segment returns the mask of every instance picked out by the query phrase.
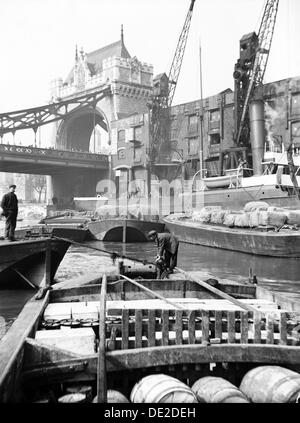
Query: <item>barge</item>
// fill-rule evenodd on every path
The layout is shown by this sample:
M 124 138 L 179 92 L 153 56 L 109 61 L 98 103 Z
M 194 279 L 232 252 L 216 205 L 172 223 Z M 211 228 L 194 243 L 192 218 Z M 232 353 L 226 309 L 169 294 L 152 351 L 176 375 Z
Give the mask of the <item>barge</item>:
M 0 402 L 123 402 L 196 402 L 298 402 L 300 392 L 300 342 L 299 338 L 300 306 L 252 284 L 242 284 L 211 280 L 204 281 L 194 276 L 189 278 L 183 272 L 174 274 L 170 280 L 139 279 L 135 280 L 125 275 L 103 276 L 91 283 L 66 289 L 53 288 L 47 292 L 43 298 L 30 300 L 0 343 Z
M 199 245 L 235 251 L 257 255 L 288 258 L 300 258 L 300 231 L 296 231 L 292 229 L 283 229 L 277 232 L 272 228 L 259 228 L 231 228 L 221 225 L 207 223 L 195 222 L 188 219 L 176 220 L 171 217 L 165 217 L 163 221 L 167 230 L 175 235 L 179 241 Z
M 44 284 L 47 278 L 47 284 L 52 282 L 60 263 L 64 257 L 71 243 L 66 240 L 52 238 L 47 236 L 36 238 L 18 239 L 14 242 L 4 241 L 0 241 L 0 288 L 13 289 L 29 286 L 35 288 Z

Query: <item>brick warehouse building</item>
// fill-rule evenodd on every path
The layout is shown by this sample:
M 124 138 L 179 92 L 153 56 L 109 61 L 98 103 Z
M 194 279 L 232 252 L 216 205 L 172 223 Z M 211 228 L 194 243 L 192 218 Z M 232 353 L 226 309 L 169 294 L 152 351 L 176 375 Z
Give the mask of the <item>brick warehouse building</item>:
M 105 81 L 112 86 L 112 96 L 103 100 L 97 106 L 105 122 L 101 129 L 106 129 L 111 155 L 110 177 L 118 176 L 120 183 L 120 193 L 126 192 L 129 182 L 138 180 L 140 193 L 147 195 L 146 185 L 149 180 L 148 168 L 149 158 L 149 114 L 148 105 L 153 89 L 153 66 L 141 62 L 135 57 L 131 57 L 124 43 L 123 30 L 119 41 L 89 54 L 76 53 L 75 65 L 65 82 L 58 80 L 52 85 L 52 99 L 64 98 L 94 89 Z M 169 171 L 168 179 L 179 179 L 188 183 L 199 169 L 199 156 L 200 136 L 199 123 L 201 117 L 203 122 L 203 150 L 204 166 L 208 176 L 216 176 L 219 171 L 220 152 L 234 146 L 233 138 L 234 122 L 234 95 L 232 89 L 227 89 L 222 92 L 204 99 L 202 116 L 200 116 L 200 100 L 173 106 L 170 111 L 171 160 L 168 164 Z M 263 88 L 263 98 L 265 106 L 266 132 L 266 147 L 271 153 L 280 151 L 283 146 L 288 146 L 291 140 L 300 146 L 300 76 L 266 84 Z M 58 141 L 56 134 L 56 148 L 64 148 L 63 138 Z M 151 175 L 152 182 L 158 179 L 155 175 Z M 83 142 L 82 149 L 86 148 Z M 86 124 L 82 120 L 81 125 Z

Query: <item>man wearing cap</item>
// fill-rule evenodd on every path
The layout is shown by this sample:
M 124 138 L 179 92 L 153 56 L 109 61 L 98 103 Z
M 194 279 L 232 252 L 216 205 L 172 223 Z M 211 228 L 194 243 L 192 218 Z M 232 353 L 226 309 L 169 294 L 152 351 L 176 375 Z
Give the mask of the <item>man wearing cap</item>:
M 11 241 L 15 241 L 15 231 L 18 212 L 18 201 L 17 197 L 15 193 L 16 185 L 13 184 L 9 186 L 9 192 L 3 196 L 1 203 L 1 208 L 3 209 L 2 214 L 6 219 L 5 226 L 5 238 Z
M 167 271 L 169 274 L 173 272 L 177 264 L 177 258 L 179 242 L 177 238 L 173 234 L 169 233 L 157 233 L 154 229 L 148 233 L 148 238 L 156 242 L 158 250 L 157 255 L 158 253 L 157 261 L 164 261 L 167 268 Z

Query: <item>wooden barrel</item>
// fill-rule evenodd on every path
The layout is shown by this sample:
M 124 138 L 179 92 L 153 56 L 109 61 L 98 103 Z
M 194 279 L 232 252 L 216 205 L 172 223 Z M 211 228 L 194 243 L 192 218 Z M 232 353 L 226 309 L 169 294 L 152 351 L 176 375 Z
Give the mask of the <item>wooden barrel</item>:
M 129 403 L 129 401 L 121 392 L 114 390 L 107 390 L 107 403 Z M 93 403 L 98 403 L 97 396 L 93 399 Z
M 247 372 L 241 382 L 240 389 L 253 403 L 284 403 L 295 402 L 300 393 L 300 374 L 291 370 L 278 366 L 259 366 Z
M 75 393 L 71 394 L 65 395 L 58 399 L 58 403 L 82 403 L 86 402 L 86 395 L 79 393 Z
M 246 396 L 235 386 L 228 381 L 220 377 L 207 376 L 199 379 L 194 383 L 191 389 L 196 395 L 199 402 L 212 403 L 249 403 Z
M 131 393 L 130 398 L 131 402 L 136 403 L 196 403 L 197 399 L 195 393 L 186 385 L 177 379 L 167 375 L 161 374 L 156 374 L 154 375 L 146 376 L 135 385 Z

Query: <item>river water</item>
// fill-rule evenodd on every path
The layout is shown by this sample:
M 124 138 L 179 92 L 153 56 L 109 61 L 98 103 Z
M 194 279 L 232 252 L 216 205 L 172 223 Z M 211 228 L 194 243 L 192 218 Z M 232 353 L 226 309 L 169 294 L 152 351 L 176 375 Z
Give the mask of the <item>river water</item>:
M 293 297 L 298 296 L 300 302 L 300 259 L 287 259 L 257 256 L 195 245 L 180 243 L 178 257 L 178 267 L 188 271 L 195 271 L 200 270 L 218 278 L 230 279 L 236 281 L 248 280 L 250 268 L 257 278 L 260 285 L 284 292 Z M 58 283 L 76 277 L 93 273 L 99 268 L 99 274 L 105 262 L 111 264 L 110 256 L 100 251 L 96 251 L 88 248 L 89 245 L 108 251 L 114 251 L 133 258 L 143 259 L 150 261 L 156 257 L 156 248 L 153 242 L 143 243 L 121 244 L 123 243 L 93 241 L 85 246 L 71 246 L 60 265 L 55 278 Z M 34 293 L 29 290 L 24 291 L 0 291 L 0 333 L 4 320 L 7 327 L 18 314 L 25 303 Z

